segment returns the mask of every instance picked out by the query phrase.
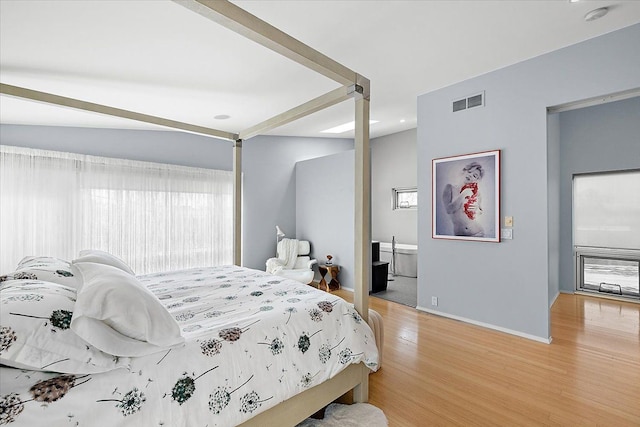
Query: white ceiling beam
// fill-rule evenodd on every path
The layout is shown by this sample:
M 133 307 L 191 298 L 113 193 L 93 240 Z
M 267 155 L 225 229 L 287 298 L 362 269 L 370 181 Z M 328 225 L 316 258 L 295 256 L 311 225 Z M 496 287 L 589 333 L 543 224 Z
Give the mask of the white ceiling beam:
M 344 86 L 327 93 L 287 111 L 264 121 L 240 132 L 239 137 L 244 140 L 248 139 L 254 136 L 259 135 L 283 125 L 289 123 L 353 97 L 355 85 L 350 87 Z
M 335 81 L 343 85 L 357 84 L 357 74 L 353 71 L 271 25 L 226 0 L 172 0 L 175 2 L 207 18 L 276 52 Z
M 237 139 L 237 135 L 232 133 L 211 128 L 191 124 L 159 117 L 103 105 L 71 98 L 48 93 L 11 85 L 0 83 L 0 93 L 4 95 L 70 108 L 118 117 L 157 125 L 170 128 L 222 139 L 234 141 Z

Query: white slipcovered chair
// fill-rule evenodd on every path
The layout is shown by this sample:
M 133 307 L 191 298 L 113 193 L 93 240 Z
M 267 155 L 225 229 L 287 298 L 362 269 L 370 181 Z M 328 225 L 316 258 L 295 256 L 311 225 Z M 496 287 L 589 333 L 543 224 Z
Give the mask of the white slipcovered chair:
M 271 274 L 292 279 L 307 284 L 313 282 L 314 274 L 313 265 L 317 263 L 317 259 L 310 259 L 310 242 L 305 240 L 289 239 L 285 238 L 278 242 L 277 247 L 277 257 L 266 260 L 266 271 Z

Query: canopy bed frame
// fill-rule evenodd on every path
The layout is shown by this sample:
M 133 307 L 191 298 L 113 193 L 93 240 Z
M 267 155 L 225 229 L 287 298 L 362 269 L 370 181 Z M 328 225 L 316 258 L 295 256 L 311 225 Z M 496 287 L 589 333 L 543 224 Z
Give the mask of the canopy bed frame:
M 355 99 L 355 232 L 354 237 L 355 259 L 354 306 L 364 320 L 369 321 L 368 296 L 370 277 L 371 242 L 370 201 L 370 149 L 369 132 L 370 86 L 369 80 L 226 0 L 173 0 L 173 1 L 322 75 L 337 82 L 342 86 L 307 102 L 246 129 L 233 133 L 126 110 L 5 84 L 0 84 L 0 93 L 5 95 L 154 124 L 169 128 L 227 140 L 233 142 L 233 167 L 234 177 L 233 216 L 234 220 L 233 261 L 235 265 L 241 266 L 241 192 L 242 146 L 245 140 L 351 98 Z M 369 369 L 363 364 L 350 366 L 331 380 L 316 386 L 252 418 L 242 425 L 293 425 L 320 409 L 338 397 L 353 389 L 353 399 L 357 402 L 366 402 L 368 398 L 368 379 Z

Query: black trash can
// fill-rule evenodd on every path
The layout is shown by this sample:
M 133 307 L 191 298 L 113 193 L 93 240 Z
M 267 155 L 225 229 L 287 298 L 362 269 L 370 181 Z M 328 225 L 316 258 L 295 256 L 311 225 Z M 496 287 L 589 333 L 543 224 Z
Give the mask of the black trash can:
M 385 262 L 376 261 L 372 263 L 372 293 L 381 292 L 387 289 L 388 267 L 389 263 Z

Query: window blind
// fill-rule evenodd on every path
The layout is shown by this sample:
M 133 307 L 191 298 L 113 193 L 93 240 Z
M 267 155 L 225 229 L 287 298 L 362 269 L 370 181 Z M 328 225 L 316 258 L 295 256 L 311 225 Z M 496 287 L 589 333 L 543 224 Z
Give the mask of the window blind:
M 624 249 L 640 249 L 640 170 L 579 175 L 575 175 L 573 181 L 573 213 L 574 245 L 579 246 Z

